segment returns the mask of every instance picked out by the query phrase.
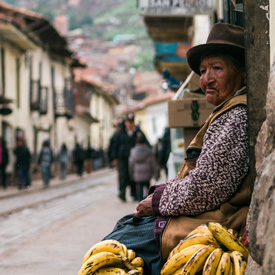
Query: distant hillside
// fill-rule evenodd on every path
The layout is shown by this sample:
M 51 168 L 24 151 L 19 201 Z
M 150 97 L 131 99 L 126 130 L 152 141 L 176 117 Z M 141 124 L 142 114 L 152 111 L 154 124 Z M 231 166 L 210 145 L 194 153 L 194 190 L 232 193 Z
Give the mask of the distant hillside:
M 23 7 L 27 9 L 32 10 L 48 18 L 53 21 L 56 16 L 62 14 L 67 14 L 69 19 L 69 26 L 70 30 L 78 29 L 82 29 L 87 37 L 93 39 L 98 39 L 104 41 L 114 40 L 119 35 L 135 35 L 135 43 L 141 46 L 143 50 L 138 55 L 134 64 L 130 64 L 137 69 L 141 67 L 145 70 L 154 70 L 154 64 L 153 59 L 154 55 L 154 51 L 151 40 L 148 35 L 144 24 L 138 13 L 137 2 L 133 0 L 6 0 L 5 2 L 16 7 Z
M 68 14 L 70 30 L 80 28 L 84 30 L 86 35 L 92 38 L 100 38 L 104 40 L 112 40 L 116 34 L 135 34 L 138 39 L 149 39 L 144 25 L 138 13 L 136 1 L 130 0 L 70 0 L 5 0 L 6 3 L 19 7 L 23 7 L 37 12 L 47 17 L 51 20 L 54 20 L 55 16 L 62 14 Z

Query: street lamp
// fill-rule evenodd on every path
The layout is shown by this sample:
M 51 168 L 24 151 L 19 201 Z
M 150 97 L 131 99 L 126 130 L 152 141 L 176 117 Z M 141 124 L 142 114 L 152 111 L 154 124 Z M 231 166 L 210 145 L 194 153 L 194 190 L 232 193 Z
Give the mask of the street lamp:
M 0 95 L 0 115 L 4 116 L 8 115 L 12 113 L 12 109 L 7 105 L 10 103 L 14 101 L 10 99 L 5 97 L 2 95 Z
M 0 113 L 3 117 L 4 116 L 8 115 L 12 113 L 12 109 L 7 105 L 5 104 L 4 103 L 2 107 L 0 107 Z

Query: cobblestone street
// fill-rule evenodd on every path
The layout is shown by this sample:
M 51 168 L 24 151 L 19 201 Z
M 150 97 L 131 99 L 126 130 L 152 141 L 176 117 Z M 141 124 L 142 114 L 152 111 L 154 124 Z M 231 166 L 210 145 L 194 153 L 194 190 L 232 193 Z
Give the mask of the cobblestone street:
M 0 274 L 41 275 L 76 275 L 81 266 L 82 258 L 87 250 L 95 243 L 111 231 L 117 220 L 122 216 L 133 212 L 137 203 L 129 198 L 127 203 L 121 202 L 117 197 L 117 175 L 115 170 L 104 169 L 80 178 L 69 179 L 62 183 L 53 181 L 51 187 L 47 189 L 41 189 L 41 183 L 33 183 L 30 189 L 20 193 L 16 190 L 7 191 L 5 196 L 1 193 L 0 230 Z

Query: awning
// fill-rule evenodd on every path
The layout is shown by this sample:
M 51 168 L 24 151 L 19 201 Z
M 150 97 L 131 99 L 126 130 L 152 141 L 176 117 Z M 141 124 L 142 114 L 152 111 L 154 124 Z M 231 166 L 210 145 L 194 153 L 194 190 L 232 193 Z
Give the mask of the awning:
M 81 117 L 89 123 L 91 124 L 94 123 L 98 123 L 99 121 L 99 120 L 95 118 L 90 114 L 89 110 L 90 109 L 86 107 L 81 105 L 77 105 L 75 108 L 75 115 L 79 116 Z
M 0 104 L 8 104 L 13 102 L 13 100 L 5 97 L 6 96 L 0 95 Z
M 8 41 L 13 44 L 17 45 L 20 48 L 25 51 L 28 50 L 34 50 L 38 47 L 34 44 L 34 42 L 29 39 L 24 33 L 17 28 L 11 23 L 4 22 L 0 22 L 0 29 L 1 39 L 4 39 Z

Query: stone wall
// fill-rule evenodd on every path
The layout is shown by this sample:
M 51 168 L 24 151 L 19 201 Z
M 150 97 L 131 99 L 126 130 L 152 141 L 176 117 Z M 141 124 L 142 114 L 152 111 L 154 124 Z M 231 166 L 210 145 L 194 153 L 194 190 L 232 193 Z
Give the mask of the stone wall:
M 257 138 L 257 142 L 255 148 L 257 177 L 255 181 L 253 195 L 248 218 L 248 229 L 250 255 L 245 275 L 269 275 L 274 274 L 275 266 L 275 259 L 274 255 L 275 247 L 275 61 L 272 65 L 270 73 L 266 104 L 266 119 L 263 124 Z

